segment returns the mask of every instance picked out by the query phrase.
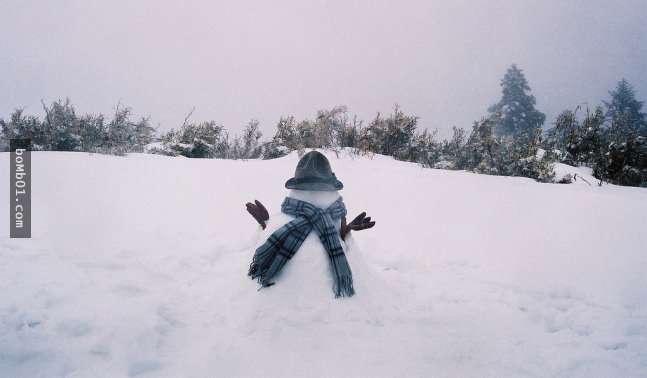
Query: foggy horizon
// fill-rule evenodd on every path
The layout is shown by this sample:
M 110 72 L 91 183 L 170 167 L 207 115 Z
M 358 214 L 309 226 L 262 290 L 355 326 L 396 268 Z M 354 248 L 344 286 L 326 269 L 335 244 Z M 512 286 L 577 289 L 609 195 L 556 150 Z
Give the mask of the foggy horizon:
M 149 1 L 109 3 L 67 0 L 54 3 L 31 1 L 0 1 L 0 19 L 6 30 L 0 37 L 0 89 L 0 118 L 7 118 L 15 108 L 24 107 L 27 113 L 42 115 L 41 99 L 47 102 L 69 97 L 79 113 L 112 113 L 117 103 L 132 107 L 136 116 L 150 116 L 152 124 L 161 131 L 179 127 L 194 106 L 193 121 L 214 120 L 236 134 L 252 119 L 258 119 L 267 139 L 281 116 L 313 119 L 317 110 L 342 105 L 366 122 L 378 113 L 389 114 L 397 102 L 407 114 L 420 116 L 419 125 L 446 135 L 452 126 L 468 128 L 500 98 L 500 81 L 510 64 L 516 64 L 523 70 L 537 100 L 537 108 L 547 114 L 546 125 L 551 124 L 559 112 L 587 102 L 590 108 L 602 103 L 620 79 L 625 78 L 634 86 L 639 100 L 647 100 L 647 81 L 643 73 L 647 63 L 646 24 L 647 2 L 630 0 L 619 3 L 599 1 L 501 1 L 495 4 L 485 1 L 411 1 L 392 3 L 381 1 L 243 2 L 231 4 L 190 1 L 179 4 Z

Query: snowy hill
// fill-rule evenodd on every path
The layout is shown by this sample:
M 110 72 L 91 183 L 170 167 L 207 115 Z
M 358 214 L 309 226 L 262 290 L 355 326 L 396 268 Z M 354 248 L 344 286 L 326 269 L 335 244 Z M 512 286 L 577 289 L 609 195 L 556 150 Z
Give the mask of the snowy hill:
M 245 211 L 244 202 L 258 198 L 275 213 L 287 191 L 282 187 L 298 161 L 296 154 L 270 161 L 197 160 L 137 154 L 119 157 L 75 153 L 33 152 L 32 240 L 3 239 L 0 249 L 0 377 L 68 376 L 73 377 L 193 377 L 224 376 L 289 377 L 293 376 L 630 377 L 647 376 L 647 189 L 592 184 L 552 185 L 521 178 L 498 177 L 423 168 L 381 156 L 372 158 L 327 154 L 345 188 L 342 192 L 351 217 L 365 209 L 378 222 L 374 229 L 354 234 L 354 252 L 368 268 L 355 298 L 335 300 L 331 294 L 291 301 L 288 287 L 277 285 L 260 291 L 245 275 L 254 249 L 260 241 L 259 228 Z M 5 152 L 0 163 L 0 175 L 8 177 L 8 156 Z M 8 214 L 7 201 L 0 201 L 0 213 Z M 8 231 L 8 218 L 2 216 L 0 226 Z M 8 186 L 3 184 L 1 197 L 8 198 Z M 586 171 L 572 168 L 585 178 Z

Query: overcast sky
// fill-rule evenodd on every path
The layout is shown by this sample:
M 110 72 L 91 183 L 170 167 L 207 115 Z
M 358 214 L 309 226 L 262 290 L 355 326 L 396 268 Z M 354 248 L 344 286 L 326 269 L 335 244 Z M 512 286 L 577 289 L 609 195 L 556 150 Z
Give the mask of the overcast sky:
M 509 64 L 517 63 L 525 72 L 542 111 L 546 112 L 551 123 L 558 111 L 586 102 L 597 104 L 622 76 L 632 83 L 641 99 L 647 99 L 647 0 L 530 0 L 310 1 L 184 1 L 0 0 L 0 117 L 7 117 L 15 107 L 25 107 L 28 112 L 41 114 L 40 102 L 69 96 L 79 112 L 112 112 L 117 102 L 131 106 L 137 115 L 148 116 L 163 130 L 178 126 L 194 105 L 194 120 L 213 119 L 237 132 L 252 118 L 259 119 L 265 132 L 270 131 L 280 116 L 314 117 L 316 110 L 343 104 L 363 119 L 371 119 L 377 111 L 388 112 L 396 102 L 408 113 L 419 115 L 423 126 L 440 129 L 442 134 L 453 125 L 468 127 L 500 96 L 499 82 Z

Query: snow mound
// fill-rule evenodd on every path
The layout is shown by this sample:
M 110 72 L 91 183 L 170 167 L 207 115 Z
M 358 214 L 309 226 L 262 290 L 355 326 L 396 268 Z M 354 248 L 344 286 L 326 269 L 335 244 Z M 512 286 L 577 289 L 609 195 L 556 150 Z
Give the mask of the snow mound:
M 266 236 L 245 211 L 244 203 L 257 198 L 267 206 L 276 224 L 281 224 L 280 203 L 289 192 L 283 186 L 299 160 L 296 154 L 269 161 L 198 160 L 139 154 L 120 157 L 75 153 L 33 152 L 32 240 L 4 239 L 0 246 L 0 377 L 91 377 L 100 376 L 171 377 L 236 376 L 277 377 L 323 376 L 382 377 L 405 376 L 498 376 L 638 377 L 647 375 L 647 258 L 643 250 L 647 242 L 647 190 L 597 184 L 583 168 L 559 167 L 579 174 L 593 185 L 544 185 L 525 178 L 499 177 L 425 168 L 382 156 L 358 156 L 346 151 L 327 154 L 335 172 L 346 186 L 341 192 L 351 217 L 365 209 L 378 223 L 373 230 L 353 234 L 346 247 L 358 294 L 351 298 L 334 299 L 327 258 L 313 238 L 288 264 L 276 285 L 259 291 L 257 283 L 245 276 L 254 250 Z M 8 155 L 3 153 L 0 174 L 8 177 Z M 8 229 L 8 217 L 0 217 L 0 227 Z M 0 212 L 8 213 L 7 201 L 1 201 Z
M 555 163 L 554 166 L 555 176 L 555 180 L 558 181 L 567 177 L 569 178 L 572 184 L 593 186 L 598 184 L 600 180 L 594 177 L 593 174 L 592 169 L 587 167 L 576 167 L 561 163 Z

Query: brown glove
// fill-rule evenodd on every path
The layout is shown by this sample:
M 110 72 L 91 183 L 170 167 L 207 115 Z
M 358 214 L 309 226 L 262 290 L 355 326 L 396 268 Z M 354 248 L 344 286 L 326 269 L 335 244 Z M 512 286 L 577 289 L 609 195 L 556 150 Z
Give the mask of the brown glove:
M 371 217 L 366 217 L 366 212 L 362 212 L 349 224 L 346 223 L 346 217 L 344 216 L 341 221 L 340 235 L 343 241 L 349 232 L 352 230 L 359 231 L 371 228 L 377 223 L 375 221 L 371 221 Z
M 267 210 L 261 202 L 255 199 L 254 204 L 250 203 L 245 204 L 247 210 L 261 226 L 263 230 L 266 228 L 266 223 L 269 219 L 269 214 Z

